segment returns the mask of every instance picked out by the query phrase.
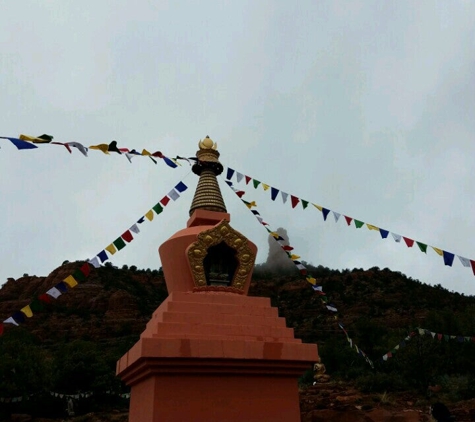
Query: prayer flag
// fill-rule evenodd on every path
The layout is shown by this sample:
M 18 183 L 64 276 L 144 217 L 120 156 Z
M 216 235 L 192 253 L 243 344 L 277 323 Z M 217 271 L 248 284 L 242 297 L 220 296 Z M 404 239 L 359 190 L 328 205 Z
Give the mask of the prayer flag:
M 126 244 L 122 238 L 123 237 L 118 237 L 113 243 L 117 248 L 119 251 L 125 247 L 126 245 Z
M 108 146 L 108 151 L 111 152 L 117 152 L 118 154 L 122 154 L 122 152 L 118 149 L 117 145 L 117 141 L 113 140 Z
M 5 137 L 1 137 L 1 138 L 10 140 L 17 148 L 19 150 L 29 149 L 33 149 L 38 148 L 37 146 L 31 143 L 17 138 Z
M 4 323 L 8 323 L 18 326 L 19 324 L 11 317 L 7 318 L 7 319 L 2 322 Z
M 67 285 L 63 282 L 65 281 L 58 282 L 55 286 L 60 292 L 65 293 L 67 292 Z
M 160 203 L 157 203 L 152 209 L 154 210 L 157 215 L 161 213 L 163 210 L 163 208 Z
M 86 276 L 84 274 L 81 270 L 82 269 L 77 269 L 73 272 L 72 276 L 78 283 L 83 282 L 86 280 Z M 86 265 L 88 265 L 87 263 Z
M 32 311 L 37 312 L 44 310 L 44 306 L 41 300 L 36 298 L 35 298 L 29 305 Z
M 103 251 L 102 251 L 97 255 L 101 261 L 103 263 L 109 259 L 104 249 Z
M 53 136 L 45 134 L 41 135 L 37 137 L 26 135 L 20 134 L 19 137 L 22 140 L 29 141 L 35 143 L 41 143 L 39 144 L 45 143 L 49 143 L 53 140 Z
M 372 230 L 379 231 L 379 228 L 375 226 L 368 223 L 366 224 L 369 230 Z
M 128 230 L 121 235 L 122 239 L 130 243 L 133 239 L 132 233 Z
M 80 271 L 84 274 L 85 277 L 89 276 L 90 272 L 90 267 L 88 263 L 86 262 L 80 267 Z
M 180 196 L 178 192 L 174 189 L 172 189 L 168 194 L 169 197 L 174 201 L 176 201 Z
M 323 288 L 322 286 L 318 286 L 315 285 L 311 287 L 316 291 L 323 292 Z
M 334 211 L 332 211 L 333 215 L 334 215 L 335 223 L 338 222 L 339 218 L 340 218 L 341 214 Z
M 470 267 L 470 260 L 464 257 L 458 256 L 458 257 L 460 261 L 464 267 Z
M 88 261 L 93 267 L 98 268 L 101 266 L 99 262 L 99 260 L 98 256 L 96 256 Z
M 361 228 L 364 224 L 364 222 L 354 219 L 356 220 L 354 220 L 356 228 Z
M 452 266 L 454 259 L 455 254 L 445 251 L 443 251 L 443 255 L 444 263 L 446 266 Z
M 145 221 L 144 217 L 142 217 L 136 222 L 139 224 L 145 223 L 143 222 Z
M 440 249 L 432 246 L 433 249 L 438 255 L 443 256 L 443 251 Z
M 33 313 L 29 305 L 27 305 L 21 309 L 21 311 L 26 317 L 31 318 L 33 315 Z
M 112 255 L 114 255 L 117 251 L 117 250 L 113 243 L 112 243 L 106 247 L 105 250 L 107 251 Z
M 23 323 L 25 320 L 25 315 L 24 313 L 20 311 L 16 311 L 12 316 L 13 319 L 18 323 Z
M 249 183 L 251 179 L 250 177 L 246 175 L 245 178 L 246 184 L 250 184 Z
M 311 204 L 316 208 L 317 208 L 321 213 L 323 209 L 324 208 L 316 204 Z
M 427 249 L 427 245 L 417 241 L 416 242 L 418 246 L 421 251 L 421 252 L 426 253 Z
M 169 158 L 165 156 L 164 155 L 163 159 L 168 166 L 172 168 L 177 168 L 178 166 L 174 161 Z
M 262 183 L 262 184 L 264 191 L 267 191 L 268 190 L 270 186 L 264 183 Z
M 300 199 L 292 195 L 291 196 L 291 200 L 292 208 L 295 208 L 296 206 L 300 201 Z
M 187 190 L 187 187 L 181 180 L 175 187 L 176 190 L 181 193 Z
M 242 180 L 244 176 L 242 173 L 236 172 L 236 179 L 239 184 Z
M 395 241 L 395 242 L 399 243 L 401 240 L 401 235 L 395 233 L 391 233 Z
M 77 282 L 72 275 L 70 275 L 63 280 L 66 284 L 67 284 L 72 288 L 73 288 L 78 284 Z
M 107 144 L 97 144 L 99 145 L 95 145 L 89 146 L 89 149 L 92 149 L 99 150 L 106 154 L 109 154 L 108 149 L 109 151 L 109 145 Z
M 253 179 L 253 184 L 254 188 L 257 188 L 258 186 L 261 182 L 255 179 Z
M 132 232 L 136 234 L 140 233 L 140 230 L 138 226 L 136 225 L 138 224 L 134 224 L 128 229 Z
M 160 201 L 160 203 L 164 206 L 165 206 L 169 203 L 170 199 L 168 196 L 164 196 Z
M 3 323 L 0 322 L 0 336 L 3 335 L 4 330 L 4 326 Z
M 333 312 L 337 312 L 337 308 L 330 304 L 331 305 L 328 305 L 326 306 L 328 310 L 332 311 Z
M 38 297 L 39 300 L 44 303 L 50 304 L 51 302 L 50 295 L 46 294 L 49 292 L 46 292 L 46 293 L 39 296 Z M 61 294 L 60 291 L 59 294 Z
M 288 194 L 282 191 L 281 190 L 281 194 L 282 198 L 284 204 L 285 203 L 287 202 Z
M 146 218 L 150 221 L 152 221 L 154 217 L 154 215 L 153 210 L 149 210 L 145 215 Z
M 76 142 L 68 142 L 67 145 L 77 148 L 83 155 L 87 157 L 88 156 L 87 154 L 88 148 L 81 144 L 82 143 Z
M 322 213 L 324 221 L 326 221 L 327 217 L 330 212 L 330 210 L 325 208 L 322 208 Z
M 313 288 L 316 283 L 316 279 L 310 276 L 308 276 L 307 279 L 308 282 L 314 286 L 312 286 Z
M 271 187 L 271 198 L 274 202 L 279 192 L 279 190 L 273 187 Z
M 344 217 L 346 221 L 348 226 L 350 226 L 353 219 L 353 218 L 346 216 L 344 216 Z
M 379 229 L 382 239 L 386 239 L 388 237 L 389 231 L 384 229 L 379 228 L 381 229 Z
M 227 174 L 226 179 L 231 180 L 233 175 L 235 171 L 234 169 L 228 168 L 227 170 Z
M 51 144 L 60 145 L 64 146 L 70 154 L 71 152 L 72 154 L 72 151 L 70 147 L 67 143 L 55 142 L 51 142 Z
M 412 247 L 414 243 L 414 240 L 403 236 L 403 238 L 405 242 L 408 247 Z

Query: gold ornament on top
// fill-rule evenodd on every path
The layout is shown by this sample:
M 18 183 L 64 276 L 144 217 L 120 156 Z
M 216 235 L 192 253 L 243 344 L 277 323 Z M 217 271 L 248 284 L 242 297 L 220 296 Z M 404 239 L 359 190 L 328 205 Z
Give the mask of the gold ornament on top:
M 247 238 L 230 226 L 228 220 L 223 220 L 211 229 L 202 232 L 198 235 L 198 239 L 187 248 L 187 254 L 195 287 L 193 291 L 204 291 L 211 290 L 226 291 L 244 294 L 244 290 L 247 278 L 253 268 L 256 256 L 248 245 Z M 230 285 L 225 287 L 208 286 L 204 266 L 204 260 L 210 247 L 220 244 L 222 241 L 228 246 L 236 251 L 236 257 L 238 261 L 237 267 Z
M 217 150 L 217 143 L 213 142 L 209 137 L 210 136 L 206 136 L 206 138 L 202 140 L 199 141 L 198 145 L 200 149 L 208 149 Z

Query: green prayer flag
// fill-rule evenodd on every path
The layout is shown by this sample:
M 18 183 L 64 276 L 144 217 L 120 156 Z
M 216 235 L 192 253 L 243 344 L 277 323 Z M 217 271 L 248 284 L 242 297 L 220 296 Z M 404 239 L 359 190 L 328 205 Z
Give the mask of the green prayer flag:
M 86 280 L 86 276 L 84 274 L 81 270 L 77 269 L 77 271 L 76 269 L 72 275 L 76 281 L 80 282 L 84 282 Z
M 127 245 L 121 237 L 118 237 L 113 243 L 117 249 L 118 250 L 120 251 L 122 249 Z
M 34 312 L 38 312 L 44 310 L 44 306 L 42 302 L 38 299 L 34 299 L 30 304 L 30 309 Z
M 417 244 L 421 251 L 421 252 L 426 253 L 427 249 L 427 245 L 420 242 L 416 241 Z
M 356 228 L 361 228 L 364 224 L 364 222 L 354 219 L 355 224 Z
M 261 182 L 255 179 L 253 179 L 253 182 L 254 188 L 257 188 L 258 186 Z
M 450 339 L 449 335 L 444 335 L 444 339 L 447 341 L 449 341 L 449 337 Z
M 309 203 L 309 202 L 302 199 L 301 201 L 302 203 L 303 209 L 306 209 Z
M 163 208 L 160 203 L 158 203 L 152 208 L 156 213 L 157 215 L 161 213 L 163 210 Z

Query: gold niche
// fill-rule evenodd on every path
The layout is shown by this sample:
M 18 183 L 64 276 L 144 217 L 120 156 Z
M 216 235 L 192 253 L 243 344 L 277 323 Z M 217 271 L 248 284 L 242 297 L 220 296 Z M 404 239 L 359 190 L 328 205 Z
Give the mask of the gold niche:
M 222 291 L 233 292 L 243 294 L 247 277 L 253 268 L 256 256 L 248 245 L 247 239 L 240 233 L 232 228 L 227 220 L 223 220 L 211 229 L 202 232 L 198 235 L 198 239 L 187 248 L 187 254 L 194 283 L 195 284 L 194 291 Z M 223 283 L 223 285 L 214 285 L 210 282 L 209 267 L 207 272 L 206 267 L 210 265 L 205 261 L 211 249 L 222 246 L 227 252 L 228 266 L 231 265 L 232 278 Z M 228 260 L 234 260 L 234 268 L 232 263 Z

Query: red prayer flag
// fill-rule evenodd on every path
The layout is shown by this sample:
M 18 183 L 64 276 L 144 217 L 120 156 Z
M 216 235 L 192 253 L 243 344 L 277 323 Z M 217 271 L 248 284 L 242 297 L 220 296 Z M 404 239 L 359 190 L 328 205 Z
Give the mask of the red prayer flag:
M 441 334 L 437 334 L 438 340 L 442 340 L 443 335 Z
M 285 245 L 281 247 L 283 248 L 281 249 L 287 250 L 285 251 L 290 251 L 294 249 L 294 248 L 289 245 Z
M 123 233 L 121 237 L 126 241 L 130 243 L 133 239 L 133 237 L 130 231 L 131 230 L 127 230 L 127 231 Z
M 388 352 L 387 355 L 388 358 L 392 357 L 392 353 L 390 352 Z
M 305 269 L 300 269 L 300 274 L 302 275 L 306 275 L 307 274 L 307 270 Z
M 236 193 L 239 198 L 240 198 L 246 193 L 243 191 L 237 191 Z
M 3 323 L 0 323 L 0 337 L 3 333 L 4 327 Z
M 353 219 L 353 218 L 346 216 L 344 216 L 346 221 L 348 225 L 349 226 L 350 226 Z
M 474 276 L 475 274 L 475 262 L 474 260 L 470 260 L 471 265 Z
M 295 208 L 296 206 L 300 201 L 300 199 L 292 195 L 291 196 L 291 200 L 292 208 Z
M 403 236 L 403 238 L 405 242 L 408 247 L 412 247 L 414 243 L 414 240 L 413 240 L 409 238 L 407 238 Z
M 86 262 L 80 267 L 80 271 L 87 277 L 90 273 L 90 267 L 88 263 Z
M 47 294 L 43 294 L 39 296 L 38 295 L 38 299 L 43 302 L 46 303 L 50 304 L 51 302 L 51 297 Z
M 167 196 L 164 196 L 160 201 L 160 203 L 164 206 L 166 206 L 170 200 L 171 199 Z
M 250 177 L 246 175 L 245 178 L 246 184 L 247 184 L 252 180 L 251 177 Z

